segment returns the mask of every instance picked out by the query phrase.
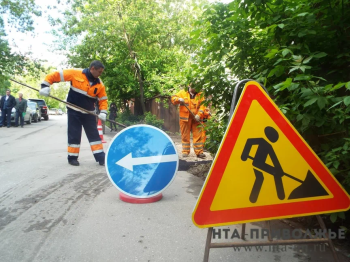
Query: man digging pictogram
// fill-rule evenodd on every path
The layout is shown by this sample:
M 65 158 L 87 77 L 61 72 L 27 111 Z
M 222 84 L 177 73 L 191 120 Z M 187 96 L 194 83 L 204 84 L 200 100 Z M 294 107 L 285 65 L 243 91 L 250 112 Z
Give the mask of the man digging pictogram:
M 249 198 L 250 202 L 254 203 L 257 201 L 264 179 L 263 172 L 274 176 L 274 179 L 278 198 L 281 200 L 285 200 L 285 193 L 282 178 L 284 176 L 291 178 L 303 184 L 303 181 L 285 173 L 283 170 L 272 146 L 268 141 L 263 138 L 250 138 L 252 139 L 247 139 L 247 141 L 241 156 L 241 161 L 246 161 L 248 158 L 253 160 L 252 164 L 254 168 L 253 168 L 256 178 Z M 266 136 L 271 143 L 275 143 L 279 139 L 279 135 L 277 131 L 272 127 L 267 126 L 264 131 Z M 254 157 L 249 156 L 250 151 L 253 145 L 258 145 L 256 153 Z M 272 160 L 273 166 L 266 163 L 268 156 Z

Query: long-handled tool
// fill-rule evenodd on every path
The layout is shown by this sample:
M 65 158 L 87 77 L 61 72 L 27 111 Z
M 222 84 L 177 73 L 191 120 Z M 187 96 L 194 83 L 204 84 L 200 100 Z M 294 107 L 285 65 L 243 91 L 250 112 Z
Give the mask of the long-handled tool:
M 84 111 L 83 112 L 97 117 L 99 116 L 94 113 L 78 106 L 60 99 L 56 97 L 49 95 L 48 97 L 52 98 L 65 104 L 69 107 L 77 109 L 80 111 Z M 9 79 L 12 81 L 21 85 L 29 88 L 39 92 L 39 90 L 37 89 L 20 82 L 17 81 L 13 79 Z M 126 126 L 124 125 L 109 119 L 106 119 L 106 121 L 108 121 L 112 123 L 114 123 L 125 128 Z
M 195 119 L 195 115 L 193 113 L 185 103 L 183 104 L 192 115 Z M 200 122 L 199 122 L 204 129 L 206 127 Z

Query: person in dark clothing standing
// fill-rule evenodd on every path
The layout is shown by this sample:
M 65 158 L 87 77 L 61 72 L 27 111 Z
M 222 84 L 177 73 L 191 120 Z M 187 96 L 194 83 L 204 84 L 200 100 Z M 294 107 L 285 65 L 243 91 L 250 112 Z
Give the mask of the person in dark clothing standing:
M 113 103 L 115 102 L 111 103 L 109 110 L 110 112 L 109 116 L 109 120 L 115 121 L 115 119 L 117 116 L 117 108 L 115 103 Z M 110 122 L 111 126 L 111 131 L 113 131 L 113 124 L 114 126 L 114 130 L 117 131 L 117 128 L 115 123 Z
M 5 123 L 5 119 L 7 123 L 7 128 L 10 128 L 11 124 L 11 114 L 12 108 L 16 105 L 16 101 L 14 97 L 11 95 L 11 91 L 8 89 L 7 88 L 6 95 L 1 98 L 0 103 L 0 109 L 2 113 L 0 119 L 0 127 L 2 127 Z
M 16 99 L 16 103 L 15 110 L 16 108 L 15 122 L 15 127 L 18 127 L 18 118 L 20 118 L 20 124 L 23 129 L 24 121 L 24 114 L 26 114 L 27 104 L 27 100 L 23 99 L 23 95 L 22 93 L 18 93 L 19 97 L 20 98 Z

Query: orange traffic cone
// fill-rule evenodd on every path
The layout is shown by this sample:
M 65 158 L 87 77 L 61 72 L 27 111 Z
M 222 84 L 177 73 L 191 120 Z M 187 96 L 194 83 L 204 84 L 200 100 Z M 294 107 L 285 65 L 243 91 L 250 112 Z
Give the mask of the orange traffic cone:
M 103 135 L 102 124 L 100 119 L 98 119 L 97 128 L 101 139 L 102 143 L 106 143 L 107 142 L 103 139 Z

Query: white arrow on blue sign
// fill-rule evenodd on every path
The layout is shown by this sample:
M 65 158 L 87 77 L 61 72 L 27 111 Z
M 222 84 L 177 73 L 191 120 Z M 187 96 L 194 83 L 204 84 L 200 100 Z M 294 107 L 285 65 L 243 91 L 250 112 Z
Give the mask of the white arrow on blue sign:
M 175 145 L 170 137 L 166 133 L 159 129 L 148 125 L 136 125 L 127 128 L 118 133 L 113 139 L 106 155 L 106 167 L 107 173 L 111 181 L 120 191 L 129 196 L 139 198 L 148 198 L 159 194 L 168 187 L 175 177 L 178 167 L 179 160 Z

